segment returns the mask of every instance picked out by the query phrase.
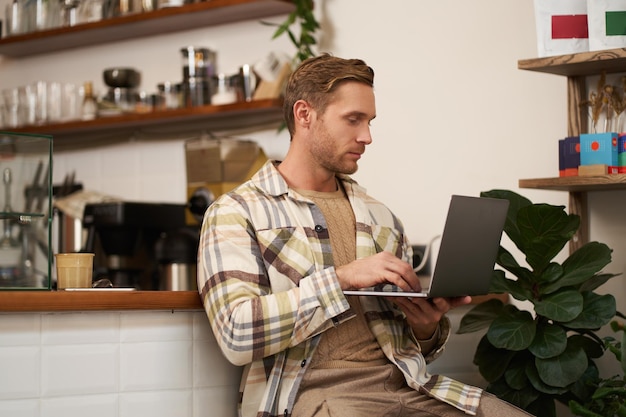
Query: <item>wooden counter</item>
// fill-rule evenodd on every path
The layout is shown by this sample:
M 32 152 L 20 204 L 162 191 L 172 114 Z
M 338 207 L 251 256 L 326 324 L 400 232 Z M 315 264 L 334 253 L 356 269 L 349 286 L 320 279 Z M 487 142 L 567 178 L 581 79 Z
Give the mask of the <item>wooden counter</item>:
M 130 310 L 204 310 L 199 295 L 196 291 L 115 291 L 99 290 L 97 291 L 0 291 L 0 313 L 5 312 L 86 311 Z M 492 298 L 497 298 L 504 302 L 508 302 L 508 295 L 490 295 L 473 297 L 473 304 L 477 304 Z
M 198 292 L 194 291 L 115 291 L 100 290 L 96 291 L 0 291 L 0 312 L 88 311 L 119 310 L 202 310 L 203 308 Z

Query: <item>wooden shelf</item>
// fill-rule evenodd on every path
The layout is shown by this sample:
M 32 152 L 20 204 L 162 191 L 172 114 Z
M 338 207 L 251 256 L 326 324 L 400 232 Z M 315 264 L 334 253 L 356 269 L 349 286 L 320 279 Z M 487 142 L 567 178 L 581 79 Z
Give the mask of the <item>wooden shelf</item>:
M 7 37 L 0 39 L 0 55 L 15 57 L 23 57 L 106 43 L 205 27 L 245 20 L 257 19 L 290 13 L 296 7 L 290 0 L 210 0 L 176 7 L 165 8 L 149 12 L 132 14 L 74 26 L 51 29 Z
M 610 174 L 598 176 L 581 176 L 561 177 L 549 178 L 527 179 L 520 179 L 518 183 L 520 188 L 528 188 L 576 192 L 596 191 L 605 190 L 626 190 L 626 174 Z
M 144 13 L 131 14 L 101 21 L 7 37 L 0 40 L 0 55 L 19 57 L 56 52 L 69 49 L 210 26 L 285 14 L 292 12 L 296 6 L 289 0 L 208 0 L 177 7 L 171 7 Z M 132 135 L 139 130 L 155 135 L 159 134 L 178 133 L 200 130 L 219 131 L 273 125 L 278 126 L 282 119 L 282 99 L 271 99 L 217 106 L 206 106 L 145 113 L 137 113 L 98 118 L 90 121 L 73 121 L 12 129 L 11 132 L 45 134 L 53 137 L 55 150 L 80 146 L 94 146 Z
M 587 96 L 586 77 L 598 75 L 602 73 L 615 73 L 626 72 L 626 47 L 599 51 L 593 51 L 540 58 L 519 60 L 518 65 L 519 69 L 566 76 L 568 85 L 568 136 L 578 135 L 587 131 L 587 116 L 581 104 Z M 570 253 L 572 253 L 589 241 L 590 233 L 587 192 L 591 191 L 620 190 L 626 190 L 626 174 L 609 174 L 611 175 L 524 179 L 520 179 L 517 185 L 521 188 L 529 188 L 549 190 L 567 191 L 569 195 L 569 212 L 580 217 L 580 227 L 570 242 Z
M 202 310 L 203 306 L 198 291 L 110 291 L 102 290 L 100 291 L 0 291 L 0 312 L 73 311 L 133 310 Z
M 582 76 L 597 75 L 604 71 L 608 73 L 626 72 L 626 48 L 619 48 L 607 50 L 586 52 L 539 58 L 518 60 L 518 69 L 554 74 L 571 77 Z
M 282 99 L 266 99 L 215 106 L 206 106 L 141 113 L 126 114 L 117 116 L 103 117 L 87 121 L 73 121 L 12 129 L 11 132 L 44 134 L 53 136 L 55 149 L 61 149 L 66 145 L 70 146 L 76 141 L 85 144 L 91 141 L 95 142 L 100 138 L 128 135 L 140 129 L 151 129 L 158 133 L 164 133 L 168 131 L 190 131 L 196 129 L 203 129 L 216 131 L 245 128 L 267 124 L 278 124 L 283 120 L 282 105 Z

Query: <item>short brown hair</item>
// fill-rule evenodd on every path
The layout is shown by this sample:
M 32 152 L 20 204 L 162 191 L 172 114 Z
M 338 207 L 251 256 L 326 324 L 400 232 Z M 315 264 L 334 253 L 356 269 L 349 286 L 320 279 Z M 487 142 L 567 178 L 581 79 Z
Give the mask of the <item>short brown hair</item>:
M 290 134 L 294 135 L 295 125 L 293 107 L 297 100 L 305 100 L 318 112 L 323 113 L 332 99 L 332 94 L 341 83 L 348 81 L 357 81 L 373 87 L 374 71 L 361 59 L 342 59 L 325 53 L 318 56 L 310 58 L 302 62 L 289 78 L 286 87 L 283 108 L 285 121 Z

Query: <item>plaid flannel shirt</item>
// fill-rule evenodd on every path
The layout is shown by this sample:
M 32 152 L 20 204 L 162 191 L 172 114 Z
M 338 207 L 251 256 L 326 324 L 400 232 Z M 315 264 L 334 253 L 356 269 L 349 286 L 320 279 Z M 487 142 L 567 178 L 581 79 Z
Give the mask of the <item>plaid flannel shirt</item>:
M 198 261 L 198 287 L 216 340 L 226 358 L 235 365 L 245 366 L 241 386 L 240 414 L 244 417 L 287 417 L 294 403 L 299 384 L 323 332 L 327 329 L 353 317 L 349 304 L 342 292 L 335 272 L 328 231 L 321 211 L 308 199 L 289 188 L 272 161 L 268 161 L 250 180 L 219 198 L 208 208 L 202 225 Z M 387 358 L 402 370 L 409 385 L 474 415 L 483 391 L 442 376 L 428 374 L 426 364 L 441 353 L 450 333 L 449 321 L 445 318 L 441 323 L 441 335 L 437 346 L 425 358 L 401 311 L 382 297 L 362 297 L 361 302 L 370 327 Z M 400 222 L 387 207 L 367 195 L 364 189 L 348 176 L 340 176 L 356 218 L 356 258 L 363 258 L 382 251 L 388 251 L 407 261 L 411 260 L 411 249 Z

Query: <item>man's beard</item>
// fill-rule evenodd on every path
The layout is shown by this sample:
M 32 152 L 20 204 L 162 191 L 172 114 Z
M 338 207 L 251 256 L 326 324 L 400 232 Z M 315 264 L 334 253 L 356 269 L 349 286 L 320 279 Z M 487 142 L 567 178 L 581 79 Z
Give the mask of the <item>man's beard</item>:
M 311 145 L 311 152 L 318 164 L 327 170 L 332 172 L 344 174 L 354 174 L 358 169 L 358 164 L 354 161 L 346 161 L 342 160 L 342 154 L 337 153 L 335 149 L 334 141 L 327 129 L 323 121 L 320 120 L 321 123 L 319 124 Z

